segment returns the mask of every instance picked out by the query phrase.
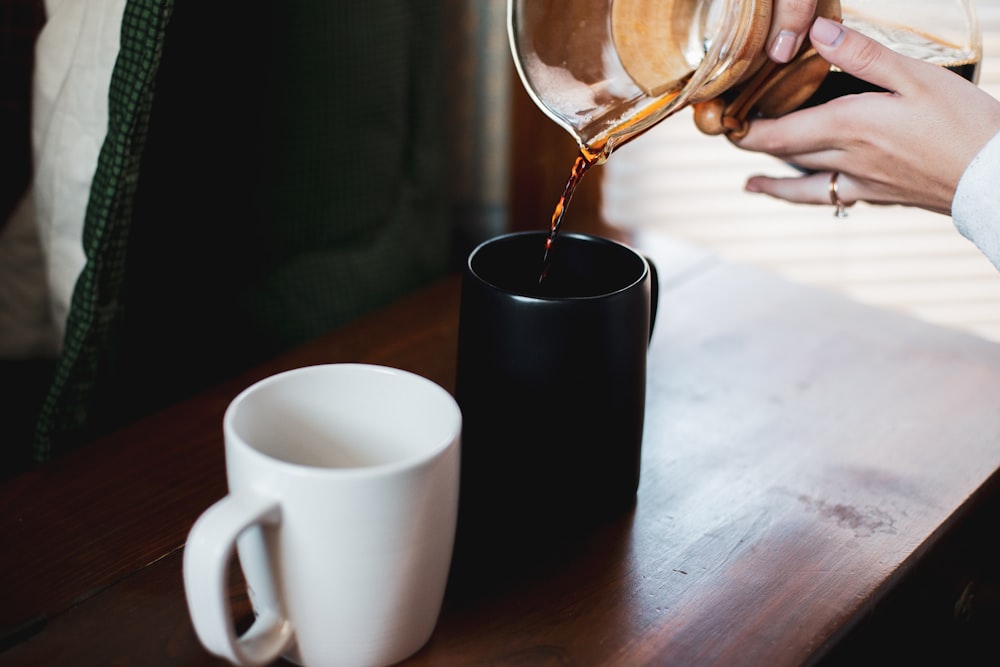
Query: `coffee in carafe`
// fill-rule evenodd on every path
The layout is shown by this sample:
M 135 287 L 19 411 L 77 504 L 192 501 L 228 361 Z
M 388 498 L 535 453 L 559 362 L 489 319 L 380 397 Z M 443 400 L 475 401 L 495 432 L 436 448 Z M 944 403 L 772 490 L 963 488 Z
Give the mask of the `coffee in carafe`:
M 776 64 L 765 55 L 765 43 L 771 24 L 773 0 L 508 0 L 508 33 L 516 69 L 529 95 L 545 114 L 574 137 L 581 151 L 552 219 L 545 252 L 550 253 L 574 189 L 591 166 L 602 163 L 618 148 L 682 109 L 692 107 L 696 124 L 704 133 L 740 137 L 753 117 L 774 117 L 845 94 L 870 90 L 869 85 L 831 68 L 806 41 L 790 63 Z M 818 0 L 817 15 L 839 20 L 899 52 L 948 67 L 974 82 L 977 78 L 981 51 L 979 28 L 972 0 Z

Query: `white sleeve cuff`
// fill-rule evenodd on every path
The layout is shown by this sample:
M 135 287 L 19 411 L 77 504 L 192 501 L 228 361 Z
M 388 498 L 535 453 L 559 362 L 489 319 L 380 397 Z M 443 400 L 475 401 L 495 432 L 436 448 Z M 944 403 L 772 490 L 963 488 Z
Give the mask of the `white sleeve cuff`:
M 977 246 L 998 269 L 1000 269 L 1000 133 L 998 133 L 984 147 L 968 166 L 959 183 L 952 205 L 952 218 L 958 231 Z

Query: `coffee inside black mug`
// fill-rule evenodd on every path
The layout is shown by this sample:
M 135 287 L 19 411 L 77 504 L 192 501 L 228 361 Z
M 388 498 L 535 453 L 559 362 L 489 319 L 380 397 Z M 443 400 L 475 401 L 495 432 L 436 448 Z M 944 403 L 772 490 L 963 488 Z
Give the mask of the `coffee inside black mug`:
M 458 551 L 535 548 L 538 539 L 571 537 L 633 506 L 639 482 L 645 401 L 647 349 L 655 315 L 658 287 L 654 268 L 642 255 L 624 245 L 601 237 L 569 233 L 558 236 L 545 279 L 539 282 L 546 234 L 538 231 L 504 235 L 484 242 L 470 254 L 462 279 L 456 394 L 463 416 L 461 496 Z

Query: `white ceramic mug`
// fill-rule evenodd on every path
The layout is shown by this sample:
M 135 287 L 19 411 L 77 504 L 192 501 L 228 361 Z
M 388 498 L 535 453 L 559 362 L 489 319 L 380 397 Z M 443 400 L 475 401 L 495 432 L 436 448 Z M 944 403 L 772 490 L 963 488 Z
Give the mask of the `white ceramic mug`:
M 303 665 L 388 665 L 405 659 L 426 644 L 436 624 L 446 585 L 453 547 L 458 498 L 461 415 L 456 402 L 446 391 L 429 380 L 401 370 L 362 364 L 336 364 L 301 368 L 272 376 L 246 389 L 230 404 L 223 421 L 229 494 L 206 511 L 193 526 L 184 552 L 184 580 L 190 613 L 199 638 L 208 650 L 238 665 L 263 665 L 281 656 Z M 252 628 L 236 636 L 227 591 L 227 569 L 236 545 L 256 615 Z

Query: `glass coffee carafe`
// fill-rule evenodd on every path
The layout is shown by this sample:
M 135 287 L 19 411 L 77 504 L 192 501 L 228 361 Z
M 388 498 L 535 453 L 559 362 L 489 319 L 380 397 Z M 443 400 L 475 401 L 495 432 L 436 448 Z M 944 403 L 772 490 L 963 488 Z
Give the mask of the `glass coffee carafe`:
M 782 115 L 794 109 L 871 87 L 841 72 L 834 71 L 806 44 L 792 63 L 778 66 L 766 57 L 764 42 L 770 29 L 772 0 L 508 0 L 508 36 L 519 76 L 536 104 L 579 142 L 582 159 L 593 165 L 604 161 L 615 149 L 685 107 L 693 107 L 696 125 L 708 134 L 739 133 L 746 129 L 746 117 Z M 981 54 L 980 33 L 972 0 L 820 0 L 816 14 L 838 19 L 899 52 L 948 67 L 976 82 Z

